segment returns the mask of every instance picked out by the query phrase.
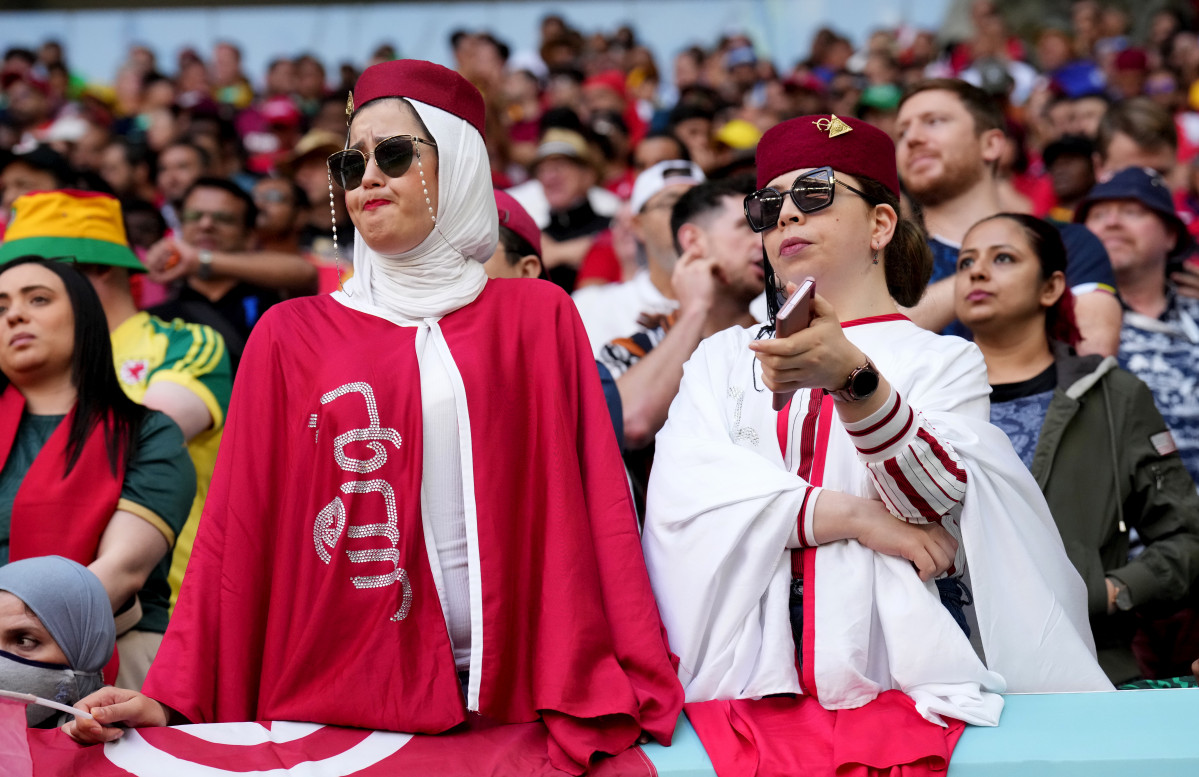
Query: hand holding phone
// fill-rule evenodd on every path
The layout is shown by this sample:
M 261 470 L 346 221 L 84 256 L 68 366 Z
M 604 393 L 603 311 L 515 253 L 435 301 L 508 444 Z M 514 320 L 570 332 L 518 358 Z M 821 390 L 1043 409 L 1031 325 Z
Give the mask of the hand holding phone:
M 812 316 L 811 307 L 815 284 L 814 278 L 808 276 L 780 310 L 776 317 L 774 339 L 783 339 L 809 326 Z M 794 395 L 794 390 L 785 392 L 774 392 L 772 408 L 777 412 L 782 410 Z

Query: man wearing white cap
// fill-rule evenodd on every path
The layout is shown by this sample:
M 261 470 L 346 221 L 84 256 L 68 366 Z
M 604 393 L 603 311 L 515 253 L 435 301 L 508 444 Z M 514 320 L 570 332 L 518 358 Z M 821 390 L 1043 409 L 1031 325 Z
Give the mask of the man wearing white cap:
M 750 302 L 764 291 L 764 276 L 760 241 L 744 219 L 743 200 L 755 187 L 748 177 L 704 181 L 682 193 L 668 215 L 672 238 L 680 254 L 670 279 L 678 309 L 607 344 L 597 359 L 614 379 L 621 402 L 624 459 L 633 487 L 635 503 L 643 515 L 645 491 L 654 454 L 653 440 L 664 424 L 683 377 L 683 367 L 703 339 L 732 326 L 751 326 L 757 322 L 750 312 Z
M 659 315 L 669 314 L 677 308 L 671 283 L 671 276 L 678 257 L 670 224 L 671 208 L 686 191 L 705 179 L 698 165 L 684 160 L 666 160 L 643 171 L 635 181 L 630 203 L 633 214 L 633 232 L 645 256 L 646 266 L 627 282 L 585 288 L 574 293 L 573 297 L 596 356 L 613 339 L 627 336 L 638 328 L 638 319 L 642 314 Z

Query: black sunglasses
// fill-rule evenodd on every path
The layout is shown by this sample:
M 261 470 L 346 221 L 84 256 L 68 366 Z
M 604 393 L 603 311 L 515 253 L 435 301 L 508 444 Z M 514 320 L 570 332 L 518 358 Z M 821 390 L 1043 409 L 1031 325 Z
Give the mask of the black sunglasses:
M 331 176 L 347 191 L 360 187 L 370 157 L 373 156 L 380 170 L 391 179 L 401 177 L 409 168 L 414 157 L 420 158 L 417 144 L 423 144 L 436 148 L 434 142 L 408 135 L 396 135 L 381 140 L 371 152 L 366 153 L 352 148 L 339 151 L 328 157 L 328 166 Z
M 805 214 L 816 212 L 831 205 L 833 201 L 835 184 L 839 184 L 873 205 L 880 204 L 861 191 L 835 178 L 833 168 L 825 166 L 798 176 L 788 191 L 796 207 Z M 761 233 L 777 226 L 786 195 L 772 188 L 765 188 L 746 196 L 744 202 L 744 210 L 747 221 L 755 233 Z

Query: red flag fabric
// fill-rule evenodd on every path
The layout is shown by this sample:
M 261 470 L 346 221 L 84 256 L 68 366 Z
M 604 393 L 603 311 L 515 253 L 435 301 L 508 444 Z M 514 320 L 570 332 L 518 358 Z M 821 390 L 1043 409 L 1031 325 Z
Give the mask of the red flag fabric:
M 8 755 L 4 744 L 19 737 L 24 760 L 2 761 L 6 777 L 163 777 L 234 777 L 241 775 L 280 777 L 364 777 L 489 775 L 493 777 L 566 777 L 567 773 L 554 768 L 546 756 L 548 732 L 542 723 L 493 725 L 473 716 L 470 725 L 440 736 L 414 735 L 296 723 L 201 724 L 177 727 L 130 730 L 120 741 L 101 746 L 80 747 L 59 730 L 24 729 L 24 712 L 18 726 L 5 725 L 0 732 L 0 756 Z M 599 777 L 656 777 L 656 771 L 641 748 L 632 748 L 617 756 L 599 760 L 589 774 Z
M 6 698 L 0 698 L 0 762 L 3 766 L 5 777 L 33 777 L 33 767 L 26 736 L 27 718 L 25 704 Z
M 124 460 L 118 460 L 117 473 L 113 473 L 108 458 L 106 436 L 107 420 L 93 429 L 85 441 L 79 458 L 69 474 L 64 474 L 68 456 L 68 439 L 74 416 L 74 407 L 56 427 L 23 479 L 12 504 L 9 559 L 13 561 L 44 555 L 61 555 L 86 566 L 95 560 L 100 538 L 118 505 L 124 474 Z M 24 397 L 10 383 L 0 394 L 0 461 L 6 461 L 15 439 L 25 405 Z
M 925 720 L 916 710 L 914 702 L 900 691 L 888 690 L 857 710 L 826 711 L 812 696 L 780 696 L 751 700 L 715 701 L 685 704 L 686 714 L 701 739 L 719 777 L 772 777 L 776 775 L 836 775 L 840 777 L 928 777 L 946 772 L 950 757 L 966 724 L 949 718 L 947 729 Z
M 547 282 L 492 280 L 474 302 L 432 324 L 405 327 L 346 307 L 329 296 L 294 300 L 272 307 L 257 326 L 242 361 L 212 485 L 178 605 L 144 691 L 197 723 L 285 719 L 417 733 L 441 733 L 465 721 L 468 705 L 492 720 L 509 724 L 543 720 L 550 736 L 539 741 L 558 768 L 580 774 L 596 756 L 630 749 L 643 730 L 668 744 L 683 700 L 644 565 L 631 500 L 588 341 L 569 297 Z M 420 521 L 422 422 L 416 347 L 420 336 L 443 337 L 460 377 L 467 413 L 459 416 L 472 586 L 472 669 L 465 706 Z

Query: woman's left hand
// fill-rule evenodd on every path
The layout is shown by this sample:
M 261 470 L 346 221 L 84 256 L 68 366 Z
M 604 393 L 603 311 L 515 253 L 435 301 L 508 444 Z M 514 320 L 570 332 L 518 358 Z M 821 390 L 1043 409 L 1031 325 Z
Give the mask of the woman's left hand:
M 841 389 L 850 373 L 866 361 L 866 355 L 845 337 L 834 309 L 822 296 L 814 295 L 812 302 L 812 319 L 810 325 L 787 338 L 753 340 L 749 346 L 762 366 L 763 382 L 772 392 L 785 392 L 803 389 Z

